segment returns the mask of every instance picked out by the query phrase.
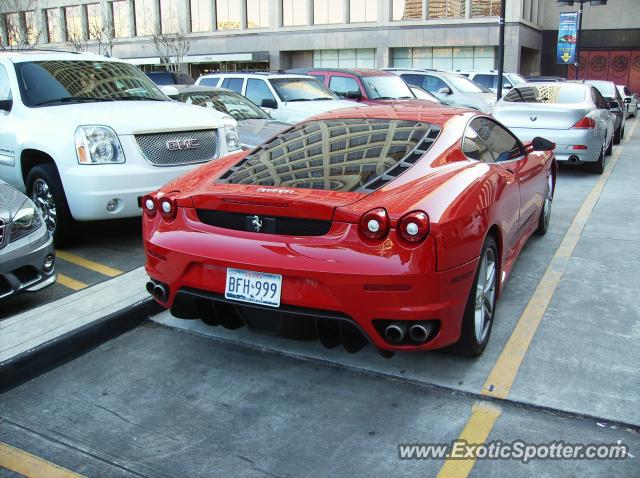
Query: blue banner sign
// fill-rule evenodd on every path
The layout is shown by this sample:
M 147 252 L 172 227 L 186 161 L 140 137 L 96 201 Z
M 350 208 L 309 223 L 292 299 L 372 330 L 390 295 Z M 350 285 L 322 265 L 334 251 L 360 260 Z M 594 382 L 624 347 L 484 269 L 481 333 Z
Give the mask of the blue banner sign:
M 557 64 L 572 64 L 576 62 L 576 46 L 577 36 L 578 12 L 572 12 L 570 13 L 561 13 L 558 33 L 557 54 Z

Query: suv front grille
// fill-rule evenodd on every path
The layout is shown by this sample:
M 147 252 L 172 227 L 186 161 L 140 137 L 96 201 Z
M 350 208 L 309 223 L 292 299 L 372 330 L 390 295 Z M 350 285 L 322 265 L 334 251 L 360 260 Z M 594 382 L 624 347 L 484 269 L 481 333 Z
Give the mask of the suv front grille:
M 5 225 L 4 220 L 0 219 L 0 248 L 2 248 L 4 244 L 5 236 Z
M 192 131 L 161 133 L 154 133 L 134 136 L 145 158 L 153 165 L 162 167 L 183 165 L 204 162 L 217 158 L 220 154 L 217 130 L 196 130 Z
M 197 214 L 200 221 L 209 225 L 222 228 L 235 230 L 279 235 L 300 236 L 320 236 L 328 233 L 331 226 L 331 221 L 321 220 L 315 220 L 276 216 L 270 216 L 247 214 L 213 210 L 197 209 Z M 257 231 L 254 223 L 256 217 L 261 227 Z

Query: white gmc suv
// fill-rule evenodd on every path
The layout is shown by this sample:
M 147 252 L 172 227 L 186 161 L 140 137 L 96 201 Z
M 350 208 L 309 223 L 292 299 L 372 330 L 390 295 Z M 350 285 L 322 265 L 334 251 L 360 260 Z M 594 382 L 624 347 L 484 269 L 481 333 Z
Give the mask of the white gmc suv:
M 218 111 L 171 101 L 137 68 L 124 62 L 88 53 L 43 52 L 35 51 L 0 53 L 0 178 L 26 193 L 38 206 L 58 245 L 78 234 L 73 222 L 140 216 L 139 199 L 146 193 L 156 189 L 200 163 L 215 159 L 239 148 L 236 120 Z

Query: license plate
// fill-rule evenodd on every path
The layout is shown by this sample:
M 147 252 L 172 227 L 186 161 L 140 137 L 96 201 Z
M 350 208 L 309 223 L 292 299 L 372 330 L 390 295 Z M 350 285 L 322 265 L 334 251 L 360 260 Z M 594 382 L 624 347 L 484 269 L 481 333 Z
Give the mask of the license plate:
M 228 268 L 226 277 L 225 298 L 230 299 L 274 307 L 280 307 L 282 275 L 272 274 Z

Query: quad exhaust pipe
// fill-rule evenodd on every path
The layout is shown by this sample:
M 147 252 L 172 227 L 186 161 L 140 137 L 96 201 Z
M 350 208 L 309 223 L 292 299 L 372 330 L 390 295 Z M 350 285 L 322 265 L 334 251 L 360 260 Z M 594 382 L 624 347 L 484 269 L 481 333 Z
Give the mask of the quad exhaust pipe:
M 412 325 L 409 329 L 409 336 L 411 340 L 418 343 L 422 343 L 426 341 L 433 330 L 434 324 L 429 322 L 424 322 L 426 323 L 421 323 Z
M 395 321 L 386 327 L 384 333 L 385 337 L 389 342 L 394 344 L 398 344 L 402 342 L 406 335 L 408 326 L 406 322 L 399 321 Z
M 394 321 L 384 329 L 384 335 L 387 341 L 393 344 L 399 344 L 403 342 L 407 336 L 414 343 L 418 343 L 418 344 L 426 342 L 434 328 L 434 323 L 430 321 L 412 323 L 404 321 Z
M 169 295 L 169 290 L 167 286 L 161 283 L 153 281 L 148 281 L 146 284 L 146 290 L 155 298 L 161 302 L 167 302 Z

